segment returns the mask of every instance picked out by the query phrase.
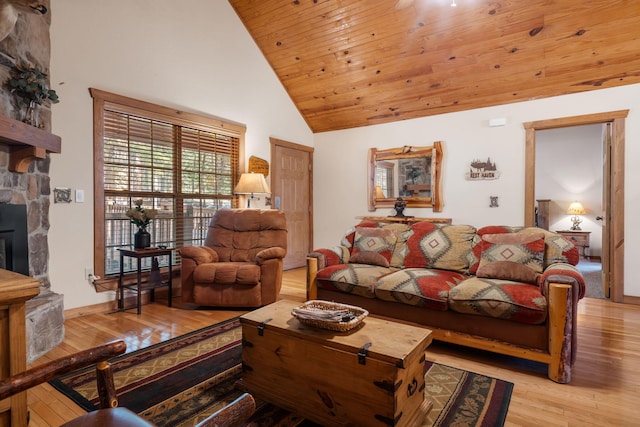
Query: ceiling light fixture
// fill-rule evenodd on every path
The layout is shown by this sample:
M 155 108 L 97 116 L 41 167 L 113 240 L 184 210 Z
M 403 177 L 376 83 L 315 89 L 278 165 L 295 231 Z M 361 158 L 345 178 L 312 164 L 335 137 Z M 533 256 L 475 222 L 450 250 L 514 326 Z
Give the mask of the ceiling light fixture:
M 452 0 L 451 7 L 456 7 L 457 5 L 455 0 Z

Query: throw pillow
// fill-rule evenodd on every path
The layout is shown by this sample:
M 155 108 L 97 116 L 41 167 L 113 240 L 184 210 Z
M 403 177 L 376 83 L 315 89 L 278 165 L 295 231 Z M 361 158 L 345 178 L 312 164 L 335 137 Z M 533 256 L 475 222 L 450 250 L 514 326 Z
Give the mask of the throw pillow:
M 540 274 L 535 272 L 532 268 L 515 262 L 505 261 L 495 261 L 484 264 L 477 269 L 476 276 L 480 278 L 486 278 L 508 280 L 537 285 L 539 280 Z
M 545 236 L 545 248 L 544 263 L 543 265 L 545 268 L 550 265 L 556 263 L 569 263 L 573 265 L 577 265 L 579 261 L 579 254 L 578 249 L 571 240 L 567 239 L 561 235 L 557 234 L 553 232 L 535 227 L 527 227 L 518 232 L 521 233 L 538 233 L 543 232 Z
M 384 256 L 379 253 L 372 251 L 357 251 L 349 258 L 349 263 L 360 264 L 377 265 L 375 266 L 389 267 L 390 265 L 388 260 Z
M 397 239 L 396 235 L 393 230 L 363 227 L 356 227 L 353 247 L 349 262 L 383 266 L 388 268 Z
M 511 233 L 506 234 L 487 234 L 482 236 L 482 252 L 477 274 L 480 277 L 508 280 L 513 280 L 528 283 L 537 284 L 537 275 L 543 271 L 544 243 L 544 233 L 533 233 L 529 234 Z M 500 263 L 495 265 L 492 263 Z

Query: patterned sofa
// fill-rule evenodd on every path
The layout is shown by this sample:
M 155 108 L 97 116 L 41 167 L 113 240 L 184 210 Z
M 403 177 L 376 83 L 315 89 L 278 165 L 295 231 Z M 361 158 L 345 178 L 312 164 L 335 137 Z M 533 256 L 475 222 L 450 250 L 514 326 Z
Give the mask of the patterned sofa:
M 338 246 L 316 250 L 307 256 L 307 299 L 322 299 L 360 306 L 374 314 L 423 325 L 433 330 L 434 339 L 519 357 L 548 364 L 548 378 L 560 383 L 570 383 L 572 366 L 577 352 L 576 332 L 577 302 L 584 296 L 585 286 L 583 277 L 575 267 L 579 259 L 578 249 L 568 239 L 549 231 L 537 228 L 489 226 L 478 229 L 469 225 L 443 225 L 417 221 L 413 225 L 389 224 L 365 221 L 348 231 Z

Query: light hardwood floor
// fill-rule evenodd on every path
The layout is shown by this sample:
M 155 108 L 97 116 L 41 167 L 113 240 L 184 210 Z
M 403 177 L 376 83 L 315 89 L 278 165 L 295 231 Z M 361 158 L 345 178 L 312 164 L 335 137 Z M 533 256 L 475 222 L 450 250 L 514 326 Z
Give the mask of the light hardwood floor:
M 435 342 L 428 348 L 427 358 L 439 363 L 507 380 L 515 384 L 506 422 L 506 426 L 640 426 L 640 307 L 612 303 L 608 301 L 588 298 L 579 303 L 578 357 L 573 369 L 573 378 L 570 384 L 561 385 L 546 379 L 546 366 L 513 358 Z M 160 295 L 154 304 L 144 305 L 141 316 L 135 315 L 135 310 L 110 314 L 96 314 L 70 319 L 65 322 L 66 334 L 62 344 L 36 361 L 34 365 L 115 339 L 125 339 L 129 352 L 238 315 L 244 312 L 218 309 L 198 310 L 181 308 L 179 298 L 174 300 L 174 308 L 168 308 Z M 44 384 L 28 391 L 32 427 L 56 426 L 83 413 L 75 404 L 48 385 Z M 305 269 L 297 269 L 285 272 L 281 297 L 302 301 L 305 297 Z

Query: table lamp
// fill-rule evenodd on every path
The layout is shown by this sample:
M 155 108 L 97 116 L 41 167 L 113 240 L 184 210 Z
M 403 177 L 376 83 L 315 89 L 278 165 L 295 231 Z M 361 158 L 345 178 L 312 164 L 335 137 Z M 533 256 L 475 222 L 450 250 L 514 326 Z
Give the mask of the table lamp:
M 250 203 L 252 199 L 261 200 L 253 195 L 256 193 L 270 194 L 270 190 L 263 173 L 242 173 L 239 181 L 234 190 L 234 194 L 250 194 L 250 196 L 247 200 L 247 208 L 250 208 Z
M 580 231 L 581 229 L 579 225 L 582 221 L 578 215 L 583 215 L 586 213 L 585 209 L 581 203 L 576 201 L 571 203 L 567 211 L 567 214 L 572 215 L 571 220 L 573 223 L 571 230 L 576 231 Z

